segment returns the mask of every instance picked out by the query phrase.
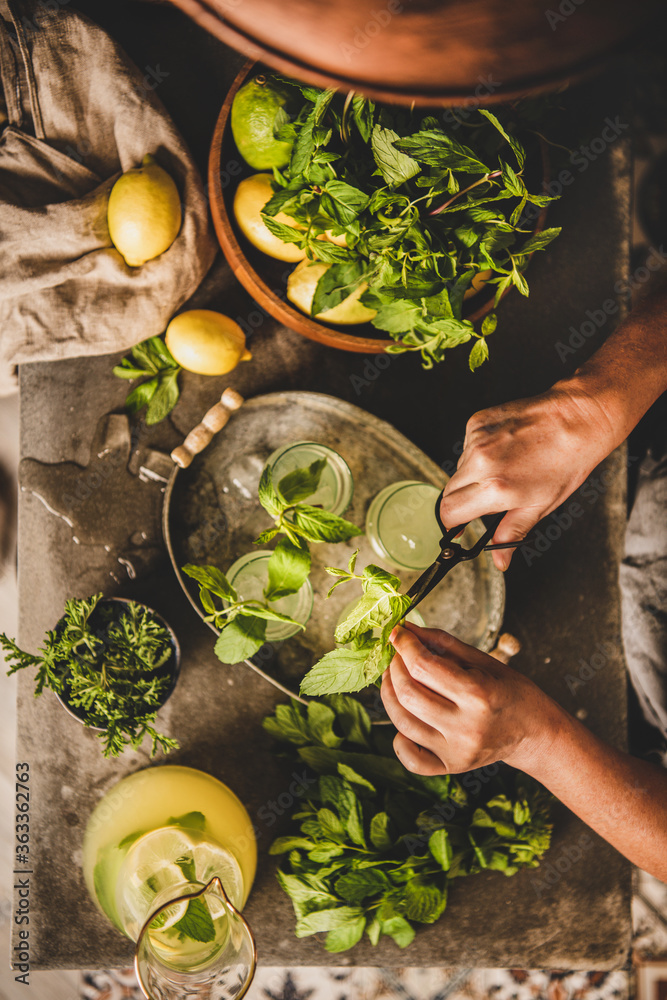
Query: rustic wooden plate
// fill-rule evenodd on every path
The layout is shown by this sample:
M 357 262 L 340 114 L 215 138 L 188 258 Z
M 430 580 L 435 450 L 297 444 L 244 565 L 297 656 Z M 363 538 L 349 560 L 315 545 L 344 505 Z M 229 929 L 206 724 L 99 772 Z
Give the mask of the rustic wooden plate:
M 226 97 L 216 124 L 209 155 L 208 176 L 211 211 L 216 232 L 222 250 L 235 276 L 252 296 L 273 318 L 310 339 L 328 346 L 357 353 L 382 354 L 393 341 L 388 335 L 384 336 L 369 323 L 351 326 L 338 326 L 317 321 L 301 312 L 286 301 L 286 281 L 295 265 L 273 259 L 257 250 L 242 236 L 235 221 L 232 208 L 235 189 L 242 178 L 256 172 L 246 164 L 235 145 L 229 120 L 234 97 L 249 75 L 265 67 L 249 59 L 237 75 Z M 492 310 L 494 293 L 482 291 L 470 299 L 471 307 L 465 318 L 475 322 Z M 549 175 L 546 143 L 542 143 L 543 186 L 548 183 Z M 534 232 L 542 231 L 547 213 L 544 207 L 537 220 Z
M 171 478 L 165 496 L 163 520 L 164 535 L 175 572 L 194 609 L 203 617 L 196 583 L 180 571 L 184 564 L 215 565 L 225 572 L 238 557 L 252 550 L 255 537 L 271 523 L 257 500 L 257 487 L 265 461 L 276 448 L 300 440 L 319 441 L 337 450 L 349 465 L 354 481 L 354 497 L 345 516 L 363 528 L 369 504 L 381 489 L 396 481 L 413 479 L 443 487 L 448 477 L 430 458 L 388 423 L 345 401 L 323 394 L 293 391 L 261 395 L 246 401 L 227 426 L 191 464 Z M 317 659 L 334 647 L 334 629 L 344 607 L 362 592 L 350 584 L 336 588 L 330 599 L 325 598 L 332 581 L 325 566 L 345 566 L 355 548 L 360 548 L 358 566 L 374 563 L 384 565 L 363 535 L 344 543 L 311 545 L 314 606 L 306 631 L 281 642 L 269 643 L 247 664 L 284 692 L 296 697 L 301 679 Z M 489 552 L 457 566 L 419 607 L 426 624 L 447 629 L 466 642 L 488 651 L 493 648 L 501 626 L 505 601 L 504 576 L 496 568 Z M 467 526 L 464 545 L 471 546 L 484 530 L 481 520 Z M 400 574 L 406 590 L 418 576 L 419 572 Z

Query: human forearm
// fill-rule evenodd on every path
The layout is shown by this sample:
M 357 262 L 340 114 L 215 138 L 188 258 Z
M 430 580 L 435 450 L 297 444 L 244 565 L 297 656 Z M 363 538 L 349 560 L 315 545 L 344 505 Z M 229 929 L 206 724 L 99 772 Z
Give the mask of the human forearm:
M 586 823 L 636 865 L 667 883 L 667 772 L 656 766 L 616 750 L 599 739 L 557 704 L 550 700 L 544 704 L 543 730 L 539 738 L 527 741 L 508 758 L 507 762 L 531 774 Z
M 561 390 L 571 396 L 574 401 L 591 400 L 600 407 L 612 448 L 624 441 L 650 406 L 667 388 L 667 285 L 635 308 L 591 358 L 570 377 L 557 382 L 553 390 Z

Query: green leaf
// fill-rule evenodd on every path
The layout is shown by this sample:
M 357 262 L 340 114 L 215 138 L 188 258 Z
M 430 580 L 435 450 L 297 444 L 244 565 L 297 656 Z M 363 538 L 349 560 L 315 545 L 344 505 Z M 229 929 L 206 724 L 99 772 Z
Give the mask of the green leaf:
M 371 100 L 365 98 L 361 95 L 355 94 L 352 101 L 353 118 L 361 136 L 366 144 L 370 139 L 373 126 L 373 121 L 375 106 Z
M 238 595 L 225 576 L 217 567 L 211 566 L 198 566 L 194 564 L 188 564 L 182 567 L 182 572 L 194 579 L 209 591 L 215 594 L 225 600 L 232 601 L 238 600 Z
M 483 174 L 488 172 L 488 168 L 470 148 L 460 143 L 439 129 L 426 129 L 405 138 L 398 139 L 395 146 L 403 152 L 408 154 L 421 163 L 436 167 L 441 170 L 451 169 L 474 174 Z
M 365 848 L 365 839 L 360 800 L 351 785 L 339 777 L 332 775 L 322 775 L 319 786 L 322 801 L 335 807 L 346 832 L 354 844 Z
M 274 487 L 271 468 L 267 465 L 263 469 L 258 487 L 258 496 L 260 503 L 271 517 L 276 518 L 280 516 L 286 505 L 282 502 Z
M 526 189 L 523 181 L 506 162 L 501 161 L 502 176 L 505 186 L 513 195 L 521 198 L 525 193 Z
M 263 720 L 264 728 L 278 738 L 299 746 L 313 742 L 307 720 L 304 716 L 302 706 L 293 699 L 289 704 L 276 706 L 274 717 L 269 717 Z
M 405 894 L 403 904 L 405 916 L 409 919 L 422 923 L 433 923 L 444 911 L 446 904 L 446 893 L 442 892 L 434 885 L 425 884 L 422 880 L 414 878 L 407 882 L 404 889 Z
M 402 609 L 405 602 L 378 585 L 368 589 L 350 610 L 344 620 L 339 623 L 335 631 L 336 642 L 345 644 L 365 632 L 377 628 L 382 629 L 387 621 L 393 618 Z
M 363 279 L 365 271 L 365 263 L 357 259 L 331 265 L 321 276 L 317 283 L 311 307 L 311 315 L 315 315 L 334 307 L 339 304 L 355 290 Z
M 373 128 L 371 139 L 372 152 L 376 163 L 385 181 L 390 185 L 394 187 L 410 179 L 420 172 L 420 166 L 418 162 L 395 147 L 394 142 L 401 137 L 393 130 L 376 124 Z
M 344 763 L 340 762 L 337 767 L 339 775 L 353 785 L 355 789 L 372 793 L 373 795 L 377 794 L 375 786 L 352 768 Z
M 294 244 L 300 247 L 305 246 L 306 240 L 306 236 L 304 232 L 300 230 L 281 222 L 264 212 L 261 215 L 262 220 L 271 233 L 283 242 L 287 244 Z
M 149 404 L 158 389 L 158 378 L 154 377 L 135 386 L 126 397 L 125 404 L 125 408 L 130 415 L 134 415 L 145 406 Z
M 298 939 L 312 934 L 344 927 L 364 916 L 360 907 L 340 906 L 324 910 L 313 912 L 297 922 L 295 933 Z
M 176 404 L 179 398 L 178 374 L 180 369 L 159 374 L 157 388 L 148 403 L 146 417 L 146 424 L 150 426 L 158 423 L 168 415 Z
M 267 601 L 275 601 L 295 593 L 299 591 L 309 576 L 311 564 L 311 558 L 308 549 L 296 546 L 288 539 L 284 538 L 278 542 L 268 562 L 268 582 L 264 594 Z
M 392 840 L 389 834 L 389 826 L 390 820 L 387 812 L 380 812 L 373 816 L 370 825 L 370 838 L 373 845 L 378 851 L 385 851 L 390 849 L 392 845 Z
M 311 701 L 308 705 L 307 712 L 308 728 L 313 741 L 323 746 L 336 748 L 344 741 L 335 733 L 333 728 L 336 716 L 332 708 L 320 702 Z
M 206 823 L 204 814 L 199 811 L 192 811 L 177 817 L 168 818 L 166 825 L 198 830 L 204 831 Z
M 528 238 L 521 248 L 520 252 L 522 256 L 543 249 L 551 243 L 561 232 L 561 227 L 548 228 Z
M 342 693 L 328 696 L 327 701 L 335 712 L 340 726 L 347 741 L 366 747 L 370 747 L 371 723 L 368 713 L 358 700 Z
M 340 820 L 332 810 L 324 808 L 318 810 L 317 815 L 317 820 L 322 835 L 325 840 L 331 841 L 337 844 L 344 844 L 346 840 L 344 827 Z
M 380 306 L 375 317 L 371 321 L 372 325 L 391 334 L 400 334 L 413 330 L 416 323 L 422 316 L 422 308 L 418 303 L 407 299 L 398 299 Z
M 412 942 L 416 933 L 407 920 L 399 916 L 394 916 L 380 921 L 381 925 L 382 933 L 386 934 L 392 938 L 399 947 L 404 948 L 408 947 Z
M 364 671 L 364 664 L 367 654 L 364 650 L 335 649 L 324 655 L 311 669 L 302 680 L 300 688 L 301 695 L 315 696 L 340 692 L 351 692 L 358 691 L 367 686 Z
M 343 926 L 331 929 L 327 935 L 325 942 L 325 949 L 331 953 L 338 953 L 347 950 L 357 944 L 363 935 L 366 924 L 366 917 L 362 915 L 351 920 Z
M 499 121 L 498 118 L 489 111 L 485 109 L 480 109 L 480 114 L 489 120 L 494 126 L 503 136 L 512 148 L 516 157 L 519 168 L 522 168 L 525 161 L 525 152 L 522 145 L 516 138 L 506 131 Z
M 485 316 L 482 322 L 481 332 L 484 337 L 491 335 L 496 330 L 497 324 L 497 317 L 495 313 L 490 313 L 489 315 Z
M 146 370 L 132 365 L 127 359 L 123 359 L 120 364 L 116 366 L 112 369 L 112 373 L 119 378 L 127 379 L 144 378 L 146 374 Z
M 475 341 L 469 356 L 469 366 L 471 371 L 475 371 L 482 363 L 488 359 L 489 355 L 488 346 L 483 336 Z
M 221 662 L 232 665 L 244 661 L 256 653 L 264 645 L 266 634 L 266 622 L 253 616 L 238 613 L 231 621 L 224 625 L 215 644 L 214 650 L 216 655 Z
M 322 474 L 327 464 L 327 458 L 322 458 L 314 461 L 310 466 L 293 470 L 285 475 L 277 484 L 277 492 L 287 506 L 301 502 L 316 492 L 319 486 Z
M 347 902 L 353 904 L 361 904 L 366 897 L 378 895 L 389 887 L 389 880 L 383 872 L 376 868 L 367 868 L 349 872 L 337 879 L 334 886 L 337 894 Z
M 363 534 L 363 530 L 341 517 L 323 509 L 304 504 L 300 504 L 293 512 L 294 524 L 307 540 L 314 542 L 323 542 L 338 543 Z
M 295 849 L 302 849 L 309 850 L 314 846 L 314 842 L 307 838 L 295 836 L 283 836 L 274 840 L 269 849 L 269 854 L 274 855 L 283 854 Z
M 435 859 L 444 871 L 449 871 L 452 862 L 453 852 L 447 831 L 443 828 L 435 831 L 429 838 L 429 850 Z
M 511 281 L 517 288 L 521 295 L 528 297 L 529 293 L 529 288 L 525 278 L 521 272 L 514 266 L 511 275 Z
M 173 927 L 187 937 L 200 942 L 210 942 L 215 940 L 215 927 L 208 907 L 202 899 L 196 898 L 189 901 L 185 915 Z
M 343 181 L 334 179 L 327 182 L 321 195 L 320 204 L 321 210 L 340 225 L 344 227 L 350 224 L 366 207 L 368 203 L 368 196 L 362 191 Z

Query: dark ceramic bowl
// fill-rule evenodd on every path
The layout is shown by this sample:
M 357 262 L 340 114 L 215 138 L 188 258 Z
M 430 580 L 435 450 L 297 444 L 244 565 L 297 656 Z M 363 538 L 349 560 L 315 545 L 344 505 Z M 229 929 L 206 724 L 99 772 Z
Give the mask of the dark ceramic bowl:
M 123 606 L 133 604 L 141 608 L 146 608 L 156 620 L 162 624 L 169 634 L 172 647 L 172 652 L 170 657 L 159 671 L 158 676 L 168 676 L 172 679 L 165 691 L 160 702 L 156 709 L 162 707 L 171 695 L 176 685 L 180 673 L 181 659 L 181 652 L 178 640 L 173 630 L 167 621 L 153 609 L 139 602 L 120 597 L 102 598 L 97 607 L 113 605 Z M 62 695 L 56 694 L 57 698 L 70 716 L 85 725 L 85 713 L 84 708 L 70 705 L 68 701 L 68 689 L 65 681 L 65 689 Z M 89 726 L 87 727 L 97 732 L 105 731 L 99 727 Z M 56 630 L 60 627 L 62 620 L 56 625 Z M 94 623 L 95 611 L 91 617 Z

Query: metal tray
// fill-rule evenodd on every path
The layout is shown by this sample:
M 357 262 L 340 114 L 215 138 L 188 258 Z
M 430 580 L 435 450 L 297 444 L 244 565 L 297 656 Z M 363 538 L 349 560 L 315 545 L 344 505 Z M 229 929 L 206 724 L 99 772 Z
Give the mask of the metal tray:
M 337 450 L 349 465 L 354 479 L 354 497 L 345 517 L 363 527 L 370 502 L 383 487 L 400 480 L 415 479 L 443 487 L 448 477 L 432 460 L 388 423 L 351 404 L 331 396 L 307 392 L 281 392 L 250 398 L 187 470 L 180 470 L 171 478 L 165 496 L 163 524 L 165 539 L 179 582 L 196 611 L 203 616 L 196 583 L 180 571 L 185 563 L 212 564 L 226 571 L 238 557 L 252 549 L 255 537 L 272 522 L 257 501 L 257 486 L 265 462 L 276 448 L 301 440 L 319 441 Z M 360 548 L 358 567 L 374 563 L 393 569 L 379 559 L 363 535 L 347 543 L 311 545 L 314 608 L 305 632 L 279 643 L 269 643 L 248 663 L 277 687 L 296 698 L 301 679 L 317 659 L 334 647 L 334 629 L 343 608 L 359 594 L 351 584 L 338 587 L 329 599 L 325 598 L 333 579 L 326 573 L 325 566 L 345 566 L 354 548 Z M 487 651 L 493 647 L 502 623 L 505 599 L 504 578 L 485 552 L 478 559 L 458 565 L 419 607 L 427 625 L 444 628 L 464 641 Z M 467 547 L 481 534 L 484 525 L 478 520 L 467 527 L 463 542 Z M 401 573 L 406 590 L 419 573 Z

